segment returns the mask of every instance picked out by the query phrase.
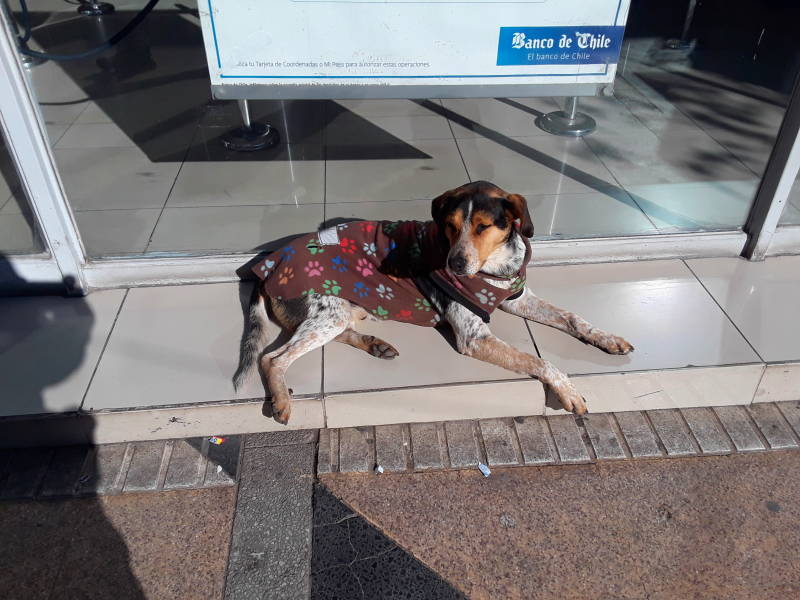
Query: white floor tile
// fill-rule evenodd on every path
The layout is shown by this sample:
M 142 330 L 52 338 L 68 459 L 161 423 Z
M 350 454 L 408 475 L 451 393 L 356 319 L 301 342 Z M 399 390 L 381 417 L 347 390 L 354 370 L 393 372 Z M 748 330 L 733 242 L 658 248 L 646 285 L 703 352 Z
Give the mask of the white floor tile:
M 437 115 L 429 114 L 427 115 L 393 116 L 378 117 L 374 116 L 364 116 L 366 120 L 393 136 L 404 141 L 435 140 L 453 140 L 453 134 L 446 118 Z M 358 144 L 358 139 L 353 141 Z
M 79 408 L 125 292 L 121 290 L 95 292 L 84 298 L 31 297 L 0 300 L 0 376 L 4 400 L 0 409 L 3 416 L 73 411 Z
M 70 126 L 65 124 L 57 124 L 45 123 L 46 129 L 51 146 L 55 146 Z
M 85 108 L 75 120 L 75 124 L 90 123 L 112 123 L 113 121 L 105 111 L 94 101 L 89 101 Z
M 402 201 L 372 202 L 327 203 L 325 207 L 325 216 L 326 220 L 337 218 L 372 220 L 414 220 L 427 221 L 431 219 L 431 200 L 403 200 Z
M 135 209 L 125 210 L 78 211 L 74 213 L 85 249 L 91 257 L 111 256 L 129 254 L 138 254 L 144 252 L 151 234 L 161 212 L 160 209 Z
M 0 252 L 12 254 L 24 254 L 42 251 L 41 250 L 43 246 L 38 235 L 32 228 L 27 218 L 22 213 L 0 214 Z
M 767 365 L 753 401 L 758 402 L 771 402 L 794 401 L 800 399 L 800 363 L 773 364 Z
M 700 181 L 722 181 L 752 178 L 753 174 L 727 150 L 704 132 L 692 132 L 687 130 L 665 131 L 658 136 L 643 125 L 639 127 L 623 128 L 616 130 L 599 130 L 584 139 L 620 183 L 626 186 L 660 183 L 680 183 Z
M 658 228 L 664 232 L 738 229 L 742 227 L 747 217 L 758 187 L 758 180 L 721 181 L 686 183 L 665 183 L 625 187 L 637 203 Z
M 643 262 L 532 268 L 528 272 L 528 286 L 540 297 L 560 307 L 577 313 L 596 327 L 624 337 L 634 345 L 636 351 L 626 356 L 612 356 L 554 329 L 538 324 L 533 324 L 533 335 L 540 353 L 562 370 L 571 374 L 585 374 L 760 362 L 759 358 L 684 264 L 679 261 L 651 261 Z
M 125 148 L 136 147 L 135 142 L 128 137 L 115 123 L 73 123 L 55 145 L 55 148 Z
M 153 234 L 148 251 L 247 251 L 289 236 L 317 230 L 323 218 L 323 204 L 305 204 L 296 206 L 287 205 L 169 208 L 165 208 Z
M 441 102 L 447 111 L 452 123 L 454 135 L 457 139 L 479 138 L 483 137 L 484 128 L 506 136 L 532 136 L 551 135 L 535 126 L 536 113 L 542 114 L 559 108 L 550 98 L 534 98 L 525 103 L 515 100 L 505 102 L 501 99 L 488 98 L 486 99 L 446 99 Z M 535 99 L 536 103 L 530 102 Z
M 507 417 L 544 414 L 544 389 L 538 381 L 528 380 L 466 385 L 444 386 L 428 388 L 400 389 L 377 392 L 367 392 L 326 396 L 325 403 L 327 426 L 331 428 L 388 424 Z
M 53 150 L 70 204 L 74 210 L 94 210 L 128 208 L 161 208 L 164 203 L 180 167 L 180 163 L 153 163 L 137 148 L 64 148 Z
M 243 323 L 243 317 L 238 284 L 206 285 L 131 289 L 129 293 L 83 405 L 86 410 L 188 404 L 244 398 L 259 398 L 264 396 L 263 386 L 255 373 L 240 392 L 234 392 L 231 382 L 239 357 L 239 344 Z M 289 370 L 286 380 L 296 395 L 319 395 L 321 388 L 321 351 L 315 351 L 299 359 Z M 271 339 L 276 335 L 277 327 L 270 326 Z M 244 297 L 249 297 L 249 287 Z
M 572 381 L 584 397 L 591 417 L 592 413 L 647 410 L 707 406 L 744 405 L 751 403 L 764 369 L 764 365 L 739 365 L 735 366 L 702 368 L 581 376 L 573 377 Z M 563 409 L 547 404 L 545 414 L 567 413 Z
M 744 259 L 732 258 L 702 259 L 687 261 L 690 267 L 761 356 L 767 362 L 780 362 L 800 359 L 800 320 L 797 315 L 800 304 L 800 256 L 771 257 L 763 262 L 751 262 Z
M 581 193 L 600 191 L 616 184 L 611 174 L 587 147 L 582 139 L 557 138 L 553 136 L 541 136 L 522 138 L 507 138 L 502 144 L 488 139 L 470 139 L 458 141 L 471 180 L 488 180 L 511 192 L 533 195 L 540 194 Z
M 371 390 L 452 383 L 525 378 L 520 375 L 459 354 L 438 331 L 432 328 L 389 322 L 364 321 L 357 326 L 360 332 L 381 338 L 393 345 L 399 352 L 399 356 L 391 360 L 378 359 L 365 352 L 340 343 L 329 344 L 325 349 L 324 390 L 326 394 L 347 391 Z M 491 319 L 491 330 L 499 337 L 513 346 L 535 355 L 535 350 L 524 320 L 498 311 L 493 312 Z
M 323 161 L 264 161 L 236 162 L 186 162 L 182 168 L 168 201 L 167 207 L 207 206 L 262 205 L 322 203 L 324 199 L 325 165 Z
M 536 236 L 551 238 L 578 238 L 646 234 L 657 233 L 657 230 L 635 203 L 631 197 L 622 190 L 605 193 L 567 194 L 527 197 L 528 206 L 532 216 Z
M 337 100 L 337 103 L 357 114 L 364 116 L 377 117 L 387 117 L 429 115 L 433 114 L 432 111 L 412 100 L 406 99 L 357 99 L 353 100 Z M 430 102 L 439 103 L 438 99 Z
M 326 202 L 374 202 L 413 199 L 431 199 L 447 190 L 467 182 L 467 176 L 455 141 L 418 141 L 413 143 L 414 148 L 431 158 L 363 160 L 333 160 L 326 163 Z

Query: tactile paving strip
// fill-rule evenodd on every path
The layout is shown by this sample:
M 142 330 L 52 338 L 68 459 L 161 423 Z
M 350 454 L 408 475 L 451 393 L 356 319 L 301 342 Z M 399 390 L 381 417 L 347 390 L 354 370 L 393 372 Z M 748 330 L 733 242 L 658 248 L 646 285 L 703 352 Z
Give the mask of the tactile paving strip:
M 740 406 L 710 407 L 590 414 L 583 417 L 568 415 L 536 416 L 439 423 L 420 423 L 320 430 L 317 473 L 382 471 L 400 472 L 474 468 L 480 463 L 493 467 L 586 463 L 594 461 L 718 455 L 745 452 L 800 448 L 800 401 Z
M 116 494 L 125 492 L 204 488 L 220 486 L 234 485 L 237 478 L 241 445 L 241 436 L 229 436 L 220 444 L 211 443 L 209 438 L 151 441 L 91 446 L 72 446 L 52 448 L 34 448 L 0 450 L 0 499 L 23 499 Z

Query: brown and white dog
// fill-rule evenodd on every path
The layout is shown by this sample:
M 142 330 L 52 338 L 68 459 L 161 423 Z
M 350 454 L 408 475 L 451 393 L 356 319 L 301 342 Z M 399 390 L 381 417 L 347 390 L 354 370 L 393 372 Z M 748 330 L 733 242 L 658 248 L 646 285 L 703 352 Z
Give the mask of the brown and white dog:
M 356 323 L 376 313 L 350 299 L 318 292 L 290 298 L 267 294 L 267 282 L 261 282 L 255 291 L 243 340 L 239 368 L 234 377 L 234 386 L 239 387 L 257 358 L 272 401 L 272 414 L 278 422 L 288 423 L 291 409 L 291 391 L 286 387 L 285 374 L 290 365 L 302 355 L 331 341 L 343 342 L 385 360 L 399 355 L 389 342 L 355 331 Z M 489 182 L 474 182 L 446 192 L 432 201 L 433 227 L 438 234 L 433 238 L 441 247 L 442 270 L 455 278 L 508 277 L 523 271 L 530 254 L 525 238 L 533 236 L 533 227 L 525 199 L 517 194 L 509 194 Z M 552 391 L 565 409 L 580 415 L 588 410 L 584 400 L 565 374 L 547 361 L 514 348 L 492 334 L 487 323 L 488 315 L 457 299 L 434 281 L 423 284 L 418 276 L 413 282 L 427 299 L 431 311 L 439 315 L 453 330 L 458 351 L 463 354 L 539 380 Z M 596 328 L 577 315 L 538 298 L 526 284 L 512 295 L 508 291 L 497 307 L 508 313 L 555 328 L 611 354 L 627 354 L 634 349 L 625 339 Z M 293 334 L 288 342 L 275 350 L 264 354 L 267 317 L 267 298 L 276 320 Z

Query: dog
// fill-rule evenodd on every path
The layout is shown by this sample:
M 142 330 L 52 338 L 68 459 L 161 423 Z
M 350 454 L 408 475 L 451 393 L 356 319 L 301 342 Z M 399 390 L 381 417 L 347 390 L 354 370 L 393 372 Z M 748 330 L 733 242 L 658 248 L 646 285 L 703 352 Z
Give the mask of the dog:
M 393 359 L 400 354 L 388 341 L 356 332 L 356 323 L 367 318 L 395 320 L 430 326 L 450 325 L 458 352 L 539 380 L 554 393 L 563 408 L 580 416 L 588 411 L 584 399 L 565 374 L 548 361 L 516 349 L 490 333 L 489 316 L 494 308 L 562 331 L 610 354 L 624 355 L 633 351 L 633 346 L 623 338 L 595 328 L 581 317 L 538 298 L 525 283 L 525 270 L 532 255 L 528 238 L 533 237 L 533 226 L 525 197 L 508 193 L 490 182 L 478 181 L 449 190 L 432 200 L 432 221 L 354 221 L 297 238 L 251 268 L 262 281 L 255 288 L 245 328 L 239 366 L 233 381 L 238 390 L 257 360 L 271 398 L 273 417 L 282 424 L 289 423 L 292 396 L 284 377 L 289 366 L 301 356 L 332 341 L 345 343 L 383 359 Z M 293 334 L 286 344 L 264 354 L 268 302 L 276 322 Z

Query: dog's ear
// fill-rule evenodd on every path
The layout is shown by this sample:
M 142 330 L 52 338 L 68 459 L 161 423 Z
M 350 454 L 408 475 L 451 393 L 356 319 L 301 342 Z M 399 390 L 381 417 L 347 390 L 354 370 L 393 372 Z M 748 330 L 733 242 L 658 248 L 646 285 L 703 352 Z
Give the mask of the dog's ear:
M 444 217 L 446 212 L 448 201 L 452 198 L 454 190 L 450 190 L 433 199 L 431 207 L 431 214 L 433 219 L 439 226 L 443 226 Z
M 534 230 L 532 220 L 527 205 L 527 201 L 522 195 L 516 194 L 509 194 L 506 199 L 510 206 L 512 215 L 520 221 L 520 233 L 530 239 L 534 234 Z

